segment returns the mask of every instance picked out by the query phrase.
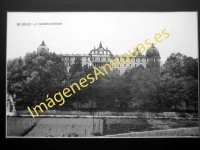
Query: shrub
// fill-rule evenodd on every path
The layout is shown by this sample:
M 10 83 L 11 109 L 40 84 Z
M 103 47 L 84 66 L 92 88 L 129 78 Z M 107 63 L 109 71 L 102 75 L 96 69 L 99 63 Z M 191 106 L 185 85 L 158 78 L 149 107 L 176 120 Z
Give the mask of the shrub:
M 93 134 L 92 132 L 92 135 L 97 136 L 102 136 L 102 134 L 98 132 L 94 132 Z
M 182 117 L 184 117 L 185 119 L 186 115 L 185 113 L 181 113 L 177 116 Z
M 70 137 L 78 137 L 78 135 L 74 133 L 71 133 L 67 136 Z

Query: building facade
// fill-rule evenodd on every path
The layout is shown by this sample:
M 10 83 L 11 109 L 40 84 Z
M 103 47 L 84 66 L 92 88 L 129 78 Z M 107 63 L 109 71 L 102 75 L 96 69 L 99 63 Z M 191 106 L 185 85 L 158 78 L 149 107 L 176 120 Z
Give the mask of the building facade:
M 62 58 L 68 73 L 71 67 L 74 63 L 76 59 L 81 59 L 82 63 L 82 66 L 86 66 L 84 65 L 90 66 L 94 66 L 100 68 L 105 64 L 109 63 L 110 65 L 110 60 L 113 59 L 120 59 L 120 55 L 115 55 L 114 57 L 112 53 L 107 47 L 105 48 L 103 47 L 101 41 L 98 48 L 95 48 L 95 47 L 87 54 L 62 54 Z M 127 68 L 131 68 L 140 66 L 141 64 L 145 69 L 147 64 L 147 63 L 150 59 L 151 60 L 155 61 L 157 59 L 159 63 L 160 61 L 160 55 L 158 50 L 152 43 L 152 47 L 148 49 L 147 48 L 146 54 L 141 54 L 138 49 L 139 48 L 136 49 L 139 55 L 135 58 L 131 58 L 131 63 L 128 67 L 126 63 L 121 63 L 118 67 L 120 68 L 115 69 L 117 73 L 121 75 L 124 74 L 124 73 Z M 49 52 L 49 49 L 43 41 L 41 45 L 38 47 L 37 52 Z M 125 55 L 122 59 L 126 59 Z M 135 55 L 135 52 L 133 52 L 133 55 Z
M 6 96 L 6 115 L 9 116 L 14 116 L 16 114 L 15 103 L 11 94 L 7 93 Z

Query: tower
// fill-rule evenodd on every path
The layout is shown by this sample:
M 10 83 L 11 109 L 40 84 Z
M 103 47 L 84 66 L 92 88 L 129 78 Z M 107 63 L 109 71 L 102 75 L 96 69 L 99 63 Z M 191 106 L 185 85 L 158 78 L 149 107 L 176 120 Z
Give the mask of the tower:
M 37 48 L 37 53 L 42 53 L 40 52 L 45 53 L 49 53 L 49 49 L 44 42 L 44 40 L 41 45 Z

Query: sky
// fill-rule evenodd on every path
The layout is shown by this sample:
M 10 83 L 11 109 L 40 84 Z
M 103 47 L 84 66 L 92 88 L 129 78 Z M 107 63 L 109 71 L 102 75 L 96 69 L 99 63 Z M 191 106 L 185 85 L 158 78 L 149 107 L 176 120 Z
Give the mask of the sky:
M 175 53 L 179 52 L 187 56 L 190 56 L 194 58 L 198 58 L 198 27 L 197 12 L 8 12 L 7 17 L 7 60 L 19 57 L 24 57 L 26 53 L 36 51 L 42 42 L 43 40 L 49 49 L 50 52 L 54 52 L 58 54 L 88 54 L 94 47 L 98 49 L 101 40 L 103 48 L 108 48 L 113 54 L 117 54 L 119 55 L 134 49 L 138 44 L 142 44 L 146 47 L 149 47 L 144 42 L 147 38 L 149 42 L 155 43 L 155 47 L 159 50 L 162 62 L 164 63 L 171 53 Z M 39 23 L 62 23 L 62 25 L 39 25 Z M 154 36 L 159 33 L 162 36 L 158 39 L 163 41 L 161 42 L 156 42 Z M 164 30 L 170 34 L 168 38 L 161 32 Z M 23 26 L 22 23 L 31 24 Z

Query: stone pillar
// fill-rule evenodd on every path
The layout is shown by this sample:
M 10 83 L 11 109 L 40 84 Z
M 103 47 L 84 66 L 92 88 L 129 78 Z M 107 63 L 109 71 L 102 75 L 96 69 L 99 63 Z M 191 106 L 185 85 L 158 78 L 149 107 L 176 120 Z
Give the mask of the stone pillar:
M 15 102 L 13 102 L 13 113 L 16 113 L 15 104 Z
M 104 117 L 103 122 L 103 135 L 106 135 L 107 133 L 107 128 L 106 119 Z

